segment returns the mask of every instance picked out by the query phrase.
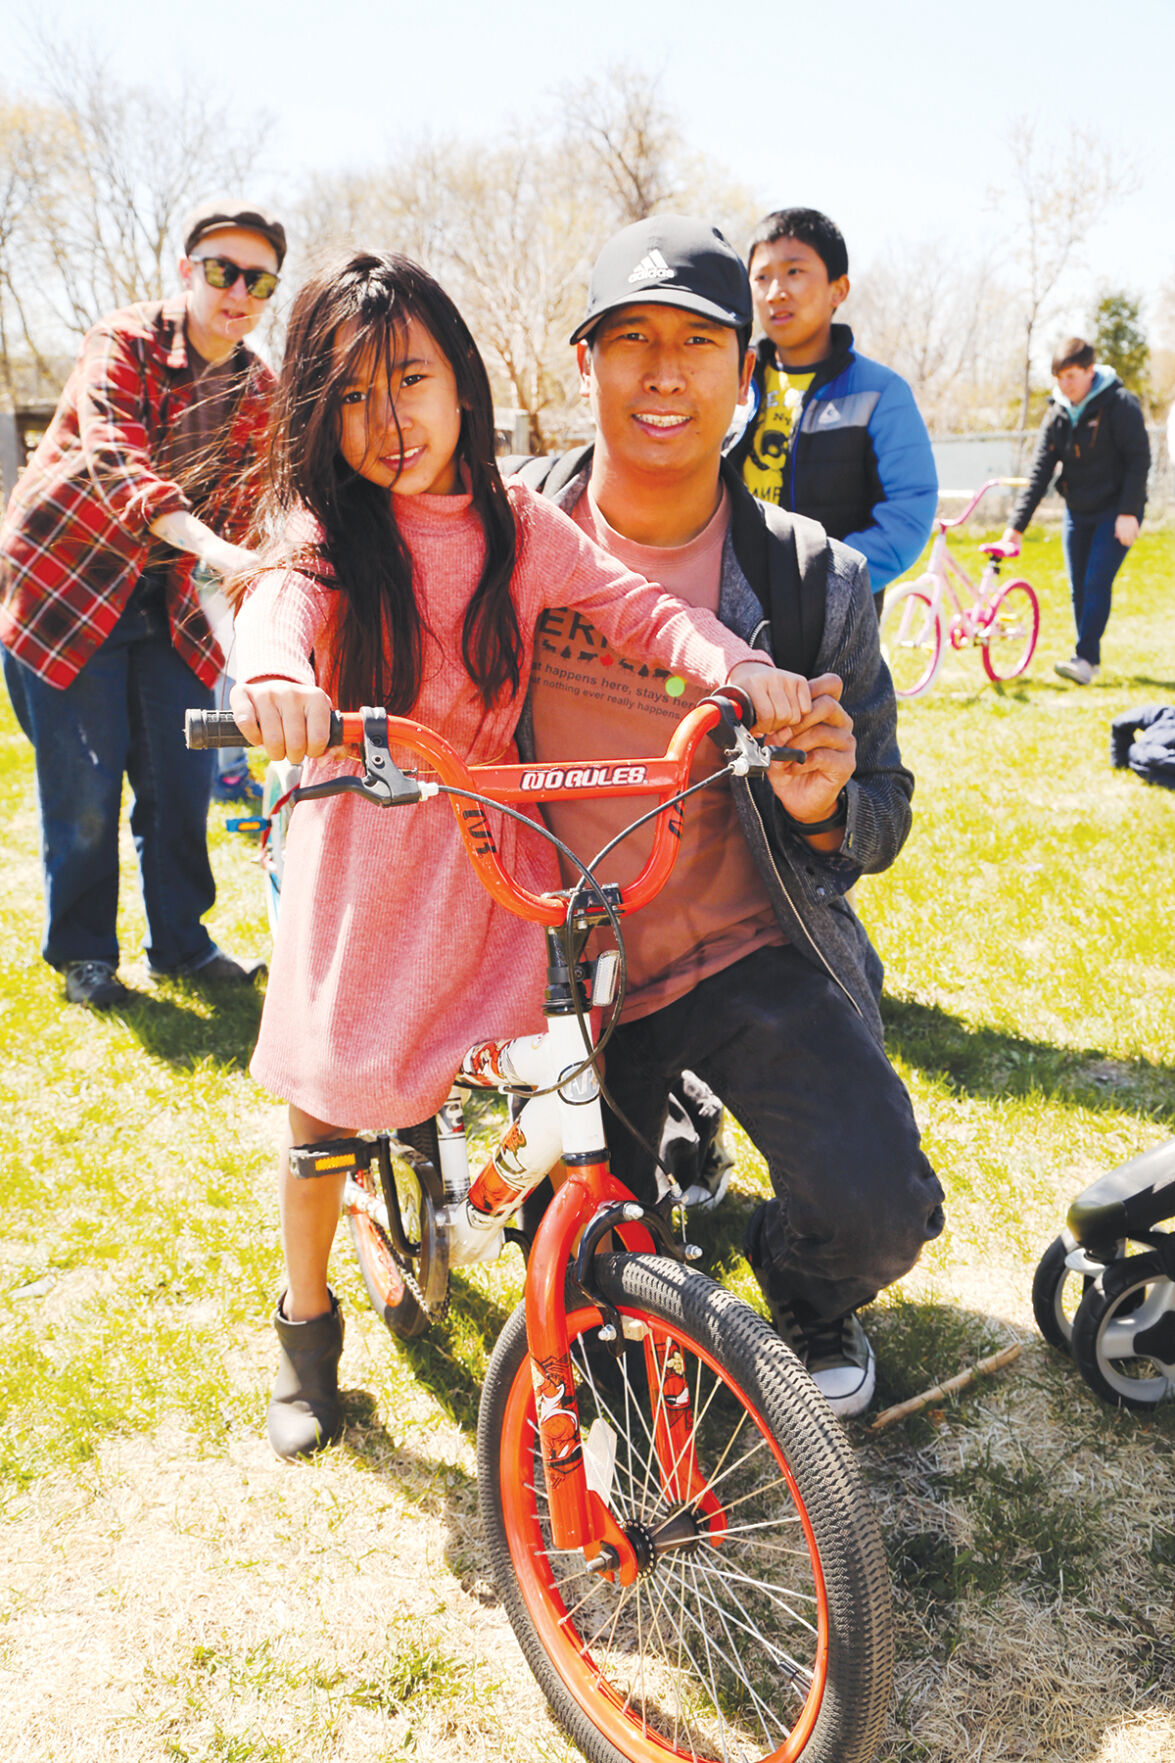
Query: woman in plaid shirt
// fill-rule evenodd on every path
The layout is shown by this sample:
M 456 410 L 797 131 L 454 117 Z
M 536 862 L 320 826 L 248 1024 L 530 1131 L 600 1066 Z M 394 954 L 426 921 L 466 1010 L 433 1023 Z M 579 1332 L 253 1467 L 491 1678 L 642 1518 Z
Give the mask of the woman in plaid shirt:
M 216 947 L 201 920 L 216 896 L 205 840 L 212 756 L 185 750 L 182 732 L 185 707 L 210 704 L 222 661 L 191 579 L 198 563 L 226 576 L 253 565 L 253 555 L 237 542 L 249 527 L 268 422 L 273 376 L 242 340 L 263 314 L 285 252 L 284 229 L 257 205 L 219 199 L 201 204 L 185 220 L 180 298 L 134 305 L 105 317 L 88 334 L 48 430 L 16 487 L 0 532 L 0 631 L 5 679 L 19 723 L 35 748 L 46 906 L 43 957 L 64 973 L 68 999 L 100 1007 L 122 1005 L 130 996 L 117 977 L 118 840 L 123 776 L 134 791 L 131 815 L 147 921 L 146 954 L 151 973 L 247 982 L 262 964 L 239 962 Z

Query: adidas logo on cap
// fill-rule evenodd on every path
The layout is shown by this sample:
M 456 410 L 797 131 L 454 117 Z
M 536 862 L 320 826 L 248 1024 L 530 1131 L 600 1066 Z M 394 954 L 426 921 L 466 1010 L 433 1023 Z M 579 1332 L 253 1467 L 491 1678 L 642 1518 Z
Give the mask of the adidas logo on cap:
M 673 272 L 660 250 L 655 247 L 641 259 L 628 276 L 629 284 L 662 280 L 672 277 Z

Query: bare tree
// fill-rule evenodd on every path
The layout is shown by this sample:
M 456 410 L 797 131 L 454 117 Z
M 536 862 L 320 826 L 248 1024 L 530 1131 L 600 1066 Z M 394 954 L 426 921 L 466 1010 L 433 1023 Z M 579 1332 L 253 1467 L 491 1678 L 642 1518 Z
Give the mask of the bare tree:
M 455 291 L 496 375 L 505 381 L 512 402 L 529 420 L 529 451 L 538 452 L 565 435 L 575 400 L 576 374 L 568 337 L 582 311 L 593 237 L 599 226 L 598 209 L 583 197 L 573 164 L 559 147 L 544 147 L 532 137 L 523 136 L 491 153 L 469 153 L 456 168 L 450 190 L 451 224 L 443 253 Z
M 559 99 L 564 121 L 564 140 L 569 151 L 583 158 L 586 177 L 602 196 L 614 229 L 673 205 L 682 189 L 681 164 L 686 149 L 675 119 L 662 98 L 660 77 L 624 64 L 612 64 L 601 78 L 566 87 Z
M 14 100 L 0 102 L 0 383 L 9 406 L 52 383 L 52 370 L 40 348 L 28 304 L 27 268 L 36 246 L 36 212 L 33 197 L 42 177 L 42 166 L 53 150 L 59 119 L 45 107 Z M 27 369 L 32 369 L 33 385 L 29 387 Z
M 986 259 L 964 262 L 940 241 L 894 244 L 854 281 L 849 305 L 859 344 L 909 380 L 927 423 L 936 430 L 999 426 L 1006 420 L 1008 403 L 1017 395 L 1017 337 L 1008 312 L 1008 291 L 998 281 Z
M 1122 159 L 1091 130 L 1074 124 L 1060 146 L 1042 143 L 1035 120 L 1023 116 L 1012 123 L 1009 150 L 1013 164 L 1010 188 L 992 192 L 991 200 L 1006 213 L 1015 242 L 1013 254 L 1022 267 L 1022 343 L 1020 429 L 1027 427 L 1031 392 L 1032 360 L 1040 329 L 1051 313 L 1064 275 L 1079 261 L 1086 238 L 1117 200 L 1138 186 L 1134 165 Z
M 677 116 L 663 99 L 660 76 L 627 64 L 612 64 L 601 78 L 564 87 L 558 99 L 565 149 L 578 165 L 580 178 L 592 188 L 599 214 L 599 242 L 616 229 L 662 210 L 686 211 L 713 220 L 737 245 L 748 234 L 762 208 L 751 191 L 688 146 Z

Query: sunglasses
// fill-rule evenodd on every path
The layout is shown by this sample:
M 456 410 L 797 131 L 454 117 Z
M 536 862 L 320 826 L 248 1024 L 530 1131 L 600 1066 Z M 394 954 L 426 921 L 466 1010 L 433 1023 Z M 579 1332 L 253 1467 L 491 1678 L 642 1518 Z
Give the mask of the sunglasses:
M 191 260 L 200 264 L 205 281 L 212 289 L 227 290 L 233 287 L 238 279 L 243 280 L 247 295 L 259 300 L 268 300 L 276 289 L 279 279 L 277 274 L 261 268 L 243 268 L 228 258 L 211 255 Z

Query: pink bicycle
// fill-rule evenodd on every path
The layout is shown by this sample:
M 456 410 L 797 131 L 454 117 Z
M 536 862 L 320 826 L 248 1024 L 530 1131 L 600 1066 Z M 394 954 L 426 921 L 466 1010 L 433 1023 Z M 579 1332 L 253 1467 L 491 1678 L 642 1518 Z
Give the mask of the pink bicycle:
M 929 691 L 936 681 L 946 650 L 978 646 L 988 678 L 997 684 L 1022 675 L 1031 663 L 1039 631 L 1039 605 L 1033 586 L 1022 578 L 1001 585 L 1000 564 L 1018 555 L 1018 549 L 991 542 L 980 547 L 988 562 L 977 586 L 947 548 L 947 532 L 964 524 L 988 490 L 1021 484 L 1023 479 L 1003 478 L 988 481 L 955 519 L 938 518 L 927 570 L 920 578 L 901 584 L 886 599 L 880 626 L 881 647 L 899 698 L 915 698 Z

